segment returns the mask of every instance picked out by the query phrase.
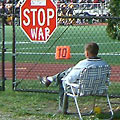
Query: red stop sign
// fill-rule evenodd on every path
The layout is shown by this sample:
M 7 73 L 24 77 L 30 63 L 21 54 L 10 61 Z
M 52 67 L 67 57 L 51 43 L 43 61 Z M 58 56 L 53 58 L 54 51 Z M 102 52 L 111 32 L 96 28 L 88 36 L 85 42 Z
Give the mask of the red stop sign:
M 50 0 L 27 0 L 21 5 L 20 10 L 20 25 L 22 29 L 31 41 L 43 42 L 47 42 L 48 40 L 55 30 L 57 26 L 57 9 L 53 2 Z

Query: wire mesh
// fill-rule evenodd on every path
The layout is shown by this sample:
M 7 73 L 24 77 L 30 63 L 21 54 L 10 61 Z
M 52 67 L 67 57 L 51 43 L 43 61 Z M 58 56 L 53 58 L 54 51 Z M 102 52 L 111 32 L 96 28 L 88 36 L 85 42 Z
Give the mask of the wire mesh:
M 120 57 L 119 55 L 120 47 L 119 47 L 120 42 L 109 37 L 109 36 L 106 30 L 107 28 L 107 21 L 112 18 L 107 17 L 59 17 L 58 20 L 58 26 L 56 30 L 52 36 L 47 43 L 44 44 L 39 42 L 31 42 L 23 32 L 18 24 L 15 26 L 16 42 L 16 85 L 17 83 L 16 89 L 30 91 L 41 91 L 46 92 L 46 90 L 51 91 L 56 91 L 59 89 L 56 86 L 55 82 L 48 88 L 41 84 L 39 80 L 37 79 L 37 75 L 44 76 L 50 76 L 62 71 L 68 68 L 73 66 L 78 62 L 83 59 L 85 59 L 84 54 L 84 45 L 87 43 L 92 42 L 96 42 L 99 46 L 100 47 L 99 56 L 109 64 L 110 64 L 112 68 L 111 79 L 111 86 L 109 91 L 111 95 L 120 95 L 119 91 L 120 81 L 119 61 Z M 61 59 L 59 60 L 55 59 L 56 51 L 56 47 L 59 46 L 70 46 L 71 58 L 69 59 Z M 68 23 L 70 18 L 74 21 L 72 24 L 67 24 Z M 65 25 L 61 24 L 60 25 L 61 21 L 67 22 L 66 23 Z

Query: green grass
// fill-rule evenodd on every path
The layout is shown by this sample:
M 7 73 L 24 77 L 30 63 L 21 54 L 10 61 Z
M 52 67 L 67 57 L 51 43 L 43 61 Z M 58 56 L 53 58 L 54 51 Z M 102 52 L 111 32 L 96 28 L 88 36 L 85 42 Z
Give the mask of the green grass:
M 99 56 L 103 58 L 105 60 L 110 64 L 114 65 L 115 64 L 119 65 L 120 64 L 119 62 L 120 56 L 116 53 L 120 53 L 120 42 L 116 40 L 111 39 L 107 34 L 106 30 L 106 26 L 62 26 L 58 26 L 57 30 L 55 32 L 52 36 L 47 43 L 43 44 L 34 42 L 30 42 L 30 41 L 27 37 L 23 32 L 19 26 L 16 26 L 16 39 L 17 45 L 16 43 L 17 62 L 30 62 L 49 63 L 72 63 L 74 64 L 80 60 L 84 59 L 84 50 L 83 48 L 86 43 L 91 42 L 91 41 L 96 42 L 99 44 L 100 48 Z M 71 59 L 67 60 L 55 60 L 55 56 L 56 46 L 60 46 L 58 45 L 68 45 L 71 47 L 71 51 L 72 55 Z M 6 26 L 6 42 L 12 42 L 12 27 L 10 26 Z M 12 50 L 12 43 L 6 43 L 7 52 L 11 52 Z M 11 55 L 7 55 L 6 58 L 7 61 L 11 61 L 10 56 Z M 39 53 L 53 53 L 51 54 L 46 54 L 44 55 Z M 67 31 L 65 33 L 64 30 L 68 27 Z M 63 33 L 61 37 L 60 36 L 61 33 Z M 77 53 L 77 55 L 74 54 Z
M 119 91 L 120 86 L 120 82 L 111 82 L 111 84 L 109 88 L 110 94 L 115 95 L 115 94 L 120 95 L 120 89 Z
M 70 114 L 72 115 L 55 114 L 58 109 L 58 95 L 56 94 L 35 93 L 28 92 L 30 93 L 22 92 L 16 92 L 11 90 L 11 82 L 12 81 L 8 80 L 6 82 L 6 91 L 2 92 L 1 90 L 0 95 L 0 112 L 1 120 L 78 120 L 78 117 L 79 116 Z M 101 106 L 102 110 L 103 113 L 90 116 L 83 116 L 84 120 L 104 120 L 105 118 L 110 116 L 106 113 L 105 112 L 102 106 L 104 106 L 105 103 L 99 102 L 100 101 L 104 101 L 104 98 L 100 99 L 98 99 L 98 105 Z M 92 102 L 92 97 L 87 97 L 80 99 L 80 104 L 81 108 L 85 107 L 89 109 Z M 117 104 L 113 104 L 113 108 L 115 113 L 114 119 L 117 120 L 115 119 L 119 120 L 120 116 L 120 109 L 116 109 L 119 107 L 118 106 Z M 75 112 L 76 114 L 76 110 L 75 105 L 73 99 L 69 99 L 69 112 Z M 116 99 L 111 99 L 112 103 L 113 102 L 119 101 L 119 99 L 114 98 Z M 84 102 L 84 107 L 83 105 Z

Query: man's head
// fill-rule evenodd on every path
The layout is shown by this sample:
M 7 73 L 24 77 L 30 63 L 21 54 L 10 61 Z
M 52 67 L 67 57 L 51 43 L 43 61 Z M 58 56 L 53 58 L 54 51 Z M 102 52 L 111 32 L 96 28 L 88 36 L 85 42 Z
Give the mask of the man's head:
M 89 43 L 85 45 L 85 54 L 86 58 L 95 57 L 97 56 L 99 49 L 99 47 L 96 43 L 92 42 L 90 43 Z

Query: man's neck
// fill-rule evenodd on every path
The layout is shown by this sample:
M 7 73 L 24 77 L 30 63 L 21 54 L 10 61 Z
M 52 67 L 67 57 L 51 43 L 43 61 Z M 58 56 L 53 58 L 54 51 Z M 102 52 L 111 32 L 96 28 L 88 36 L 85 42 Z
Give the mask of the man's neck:
M 100 59 L 100 57 L 94 56 L 90 57 L 87 58 L 89 59 Z

